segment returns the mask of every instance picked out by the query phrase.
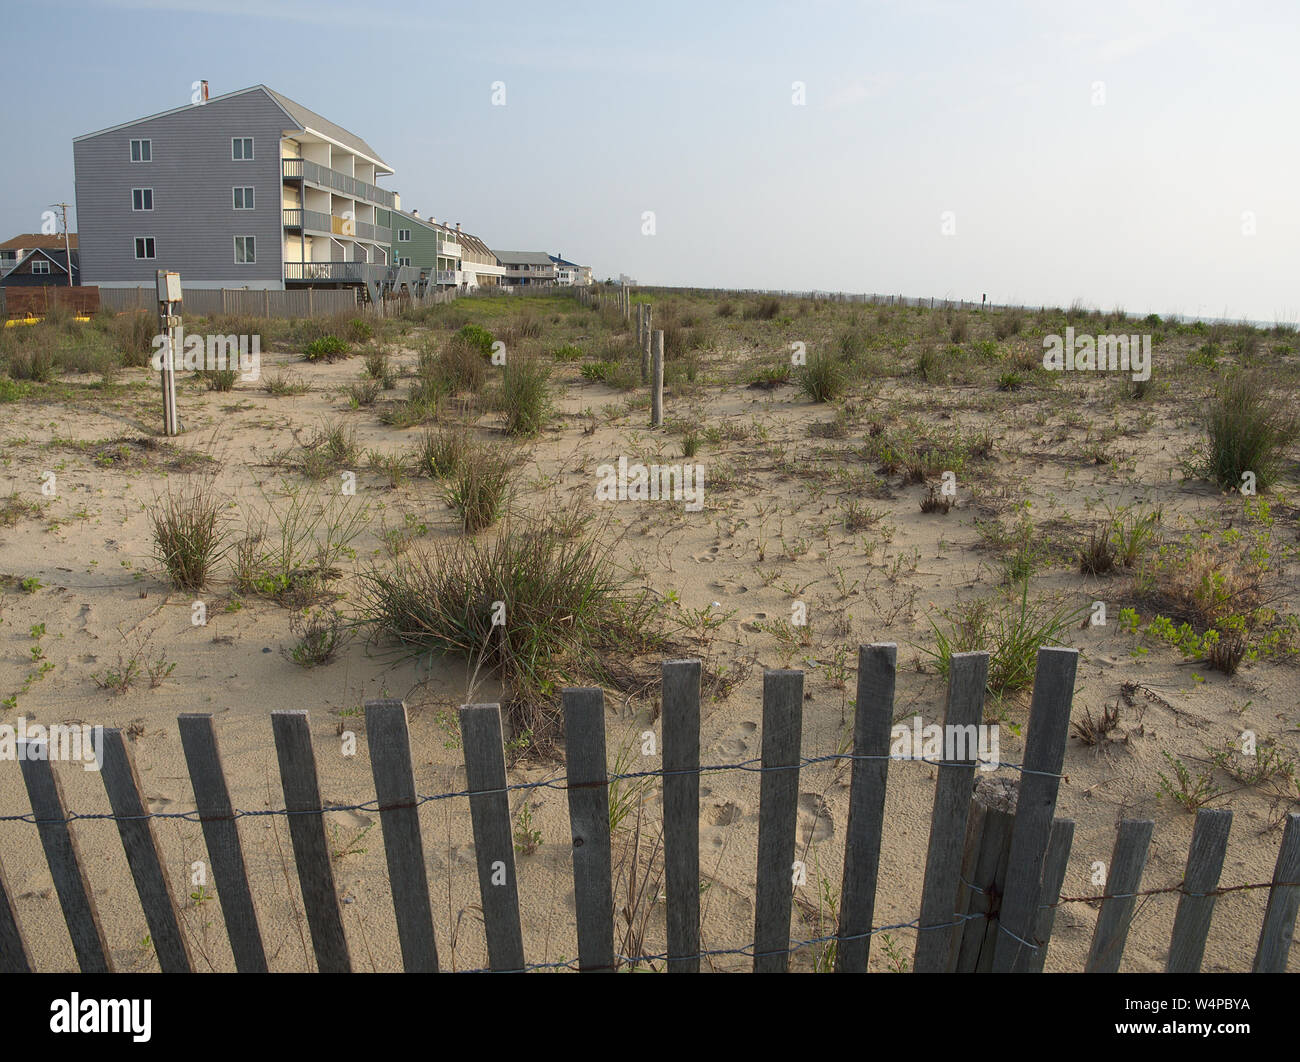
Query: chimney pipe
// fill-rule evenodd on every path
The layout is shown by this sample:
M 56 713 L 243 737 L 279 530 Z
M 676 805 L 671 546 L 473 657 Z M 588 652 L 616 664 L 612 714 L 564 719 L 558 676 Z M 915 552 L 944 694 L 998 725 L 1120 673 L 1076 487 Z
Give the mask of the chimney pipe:
M 456 222 L 456 229 L 457 233 L 460 233 L 461 229 L 461 224 L 458 220 L 458 222 Z
M 207 80 L 202 80 L 201 84 L 202 88 L 202 98 L 205 103 L 209 98 L 209 84 Z

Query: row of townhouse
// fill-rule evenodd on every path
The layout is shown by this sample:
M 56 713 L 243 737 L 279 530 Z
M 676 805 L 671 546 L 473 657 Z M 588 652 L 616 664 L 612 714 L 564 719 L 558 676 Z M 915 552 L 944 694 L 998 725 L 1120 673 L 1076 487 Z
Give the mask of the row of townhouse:
M 397 276 L 396 267 L 411 267 L 400 275 L 460 289 L 537 282 L 589 284 L 591 271 L 540 252 L 550 269 L 520 270 L 476 236 L 402 208 L 399 194 L 377 183 L 395 172 L 365 140 L 262 84 L 209 99 L 206 82 L 196 103 L 78 137 L 73 140 L 81 283 L 106 287 L 149 286 L 158 268 L 179 271 L 186 287 L 269 289 L 356 286 Z

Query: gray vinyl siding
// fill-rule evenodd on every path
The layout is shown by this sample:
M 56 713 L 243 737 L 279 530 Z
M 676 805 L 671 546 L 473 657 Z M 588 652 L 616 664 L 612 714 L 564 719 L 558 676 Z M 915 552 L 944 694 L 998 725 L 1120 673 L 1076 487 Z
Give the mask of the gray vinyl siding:
M 281 108 L 259 89 L 111 130 L 74 142 L 75 186 L 81 270 L 84 284 L 152 285 L 157 269 L 179 270 L 183 284 L 207 287 L 283 288 L 280 137 L 289 122 Z M 256 237 L 256 263 L 235 264 L 234 236 Z M 254 160 L 232 161 L 231 138 L 254 137 Z M 253 186 L 255 210 L 234 210 L 232 187 Z M 152 162 L 130 162 L 130 140 L 152 140 Z M 132 188 L 153 188 L 153 211 L 132 211 Z M 136 260 L 134 242 L 137 235 L 155 238 L 155 260 Z

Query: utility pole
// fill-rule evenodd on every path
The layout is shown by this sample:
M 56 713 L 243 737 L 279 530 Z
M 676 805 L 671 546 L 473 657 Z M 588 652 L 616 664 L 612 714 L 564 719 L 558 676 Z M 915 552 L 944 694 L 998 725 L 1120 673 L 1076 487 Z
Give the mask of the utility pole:
M 70 204 L 62 203 L 55 203 L 50 206 L 60 208 L 62 221 L 62 226 L 65 244 L 65 249 L 69 287 L 74 286 L 73 281 L 73 265 L 70 250 L 70 240 L 67 222 L 67 209 Z

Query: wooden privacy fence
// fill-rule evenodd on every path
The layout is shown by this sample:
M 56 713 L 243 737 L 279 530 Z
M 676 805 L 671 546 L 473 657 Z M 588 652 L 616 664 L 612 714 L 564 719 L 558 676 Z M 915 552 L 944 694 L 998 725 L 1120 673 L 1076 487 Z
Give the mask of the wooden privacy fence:
M 661 956 L 615 954 L 610 813 L 603 693 L 594 687 L 562 690 L 568 777 L 542 782 L 508 785 L 499 705 L 466 705 L 459 710 L 468 788 L 463 793 L 422 796 L 416 792 L 405 704 L 396 700 L 368 701 L 364 714 L 377 801 L 361 807 L 379 812 L 402 960 L 406 971 L 437 971 L 439 964 L 418 808 L 429 800 L 468 796 L 489 966 L 495 972 L 574 967 L 574 962 L 527 963 L 519 910 L 508 793 L 544 785 L 566 790 L 569 811 L 579 971 L 611 971 L 626 961 L 664 961 L 669 972 L 696 972 L 708 955 L 748 955 L 756 972 L 784 972 L 794 948 L 833 943 L 839 972 L 865 972 L 873 935 L 887 929 L 916 928 L 916 971 L 1042 971 L 1073 836 L 1073 822 L 1055 817 L 1078 653 L 1065 647 L 1039 650 L 1023 765 L 1013 803 L 974 786 L 975 743 L 963 743 L 969 758 L 936 759 L 937 777 L 918 918 L 901 926 L 874 926 L 894 705 L 897 646 L 879 643 L 860 648 L 852 753 L 802 759 L 803 672 L 773 669 L 764 673 L 760 760 L 736 764 L 700 764 L 700 660 L 666 661 L 662 673 L 662 769 L 616 778 L 662 777 L 666 950 Z M 231 807 L 211 714 L 181 715 L 179 726 L 197 811 L 150 815 L 121 730 L 105 730 L 101 774 L 162 970 L 190 971 L 193 961 L 154 835 L 153 818 L 177 817 L 200 821 L 236 966 L 240 972 L 266 971 L 267 963 L 236 822 L 246 814 L 286 814 L 316 966 L 324 973 L 352 970 L 325 828 L 323 807 L 306 710 L 288 710 L 270 716 L 286 807 L 274 811 L 242 812 Z M 710 951 L 701 949 L 700 774 L 726 768 L 761 773 L 754 934 L 751 946 Z M 1172 890 L 1181 893 L 1167 964 L 1169 971 L 1197 972 L 1218 893 L 1267 886 L 1269 897 L 1254 957 L 1255 971 L 1284 971 L 1300 898 L 1300 813 L 1288 817 L 1272 883 L 1218 889 L 1232 812 L 1202 809 L 1197 818 L 1183 883 Z M 836 932 L 814 941 L 792 941 L 791 925 L 800 770 L 808 764 L 851 759 L 848 828 Z M 78 963 L 83 972 L 112 970 L 110 951 L 69 823 L 81 816 L 68 815 L 50 760 L 19 755 L 33 815 L 41 840 Z M 1125 820 L 1119 830 L 1101 905 L 1085 970 L 1118 969 L 1152 833 L 1151 821 Z M 981 723 L 989 655 L 963 652 L 951 660 L 944 726 L 967 727 Z M 0 865 L 0 971 L 27 971 L 33 966 Z
M 211 289 L 188 287 L 184 291 L 184 310 L 187 315 L 213 316 L 222 314 L 274 318 L 295 318 L 358 313 L 356 289 L 299 289 L 281 290 Z M 118 312 L 137 310 L 157 311 L 157 293 L 155 287 L 113 288 L 100 288 L 100 304 L 107 309 Z
M 101 305 L 101 289 L 95 286 L 72 286 L 43 285 L 27 287 L 0 287 L 0 323 L 9 318 L 21 319 L 31 316 L 41 317 L 55 306 L 65 308 L 76 315 L 89 315 L 97 312 Z

